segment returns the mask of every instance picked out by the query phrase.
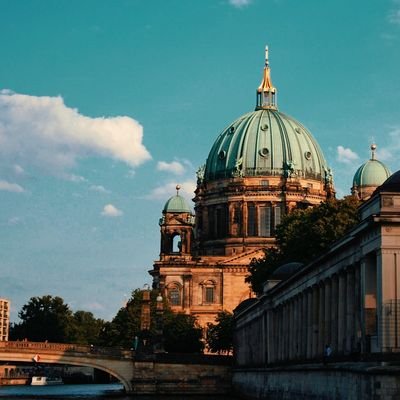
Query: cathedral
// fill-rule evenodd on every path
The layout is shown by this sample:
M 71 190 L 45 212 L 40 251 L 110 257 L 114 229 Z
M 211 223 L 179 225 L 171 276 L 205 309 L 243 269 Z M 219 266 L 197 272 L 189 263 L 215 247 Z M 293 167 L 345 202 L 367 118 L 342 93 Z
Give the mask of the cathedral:
M 176 194 L 166 201 L 159 224 L 161 237 L 160 256 L 150 272 L 153 278 L 153 287 L 160 290 L 173 311 L 194 315 L 202 327 L 214 322 L 219 311 L 231 311 L 242 301 L 255 295 L 245 280 L 251 260 L 263 256 L 263 249 L 275 245 L 274 232 L 283 215 L 296 208 L 307 208 L 335 196 L 332 173 L 316 140 L 307 128 L 297 120 L 279 111 L 277 103 L 277 90 L 272 83 L 267 47 L 261 85 L 256 89 L 256 109 L 241 116 L 231 123 L 217 136 L 204 165 L 197 172 L 197 185 L 194 197 L 194 213 L 179 192 L 179 184 Z M 361 166 L 354 177 L 352 193 L 362 199 L 366 199 L 390 174 L 389 170 L 375 158 L 376 146 L 372 146 L 372 158 Z

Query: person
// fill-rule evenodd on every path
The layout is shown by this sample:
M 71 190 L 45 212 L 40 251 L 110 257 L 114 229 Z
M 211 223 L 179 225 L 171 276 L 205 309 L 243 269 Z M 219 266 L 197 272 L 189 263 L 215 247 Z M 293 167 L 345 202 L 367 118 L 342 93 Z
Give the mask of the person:
M 325 365 L 328 361 L 332 353 L 332 350 L 330 345 L 328 344 L 325 345 L 324 354 L 324 363 Z

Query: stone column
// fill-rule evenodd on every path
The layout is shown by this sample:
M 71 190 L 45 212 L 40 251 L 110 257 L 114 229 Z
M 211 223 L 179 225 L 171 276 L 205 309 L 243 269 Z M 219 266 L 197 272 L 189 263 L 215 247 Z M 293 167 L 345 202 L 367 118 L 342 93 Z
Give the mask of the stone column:
M 331 286 L 332 282 L 331 279 L 326 279 L 325 282 L 325 289 L 324 293 L 325 297 L 324 306 L 325 307 L 324 312 L 324 335 L 326 344 L 331 345 L 332 340 L 331 337 L 331 317 L 332 319 L 331 310 L 331 303 L 332 305 L 331 296 L 332 296 L 331 291 Z
M 355 328 L 354 330 L 355 322 L 355 313 L 354 304 L 355 290 L 354 271 L 354 267 L 350 268 L 352 269 L 348 269 L 347 276 L 347 290 L 346 297 L 347 301 L 346 308 L 346 345 L 345 352 L 350 353 L 354 350 L 355 344 Z
M 299 323 L 300 305 L 300 297 L 301 296 L 297 295 L 294 301 L 294 327 L 293 340 L 293 359 L 297 359 L 299 356 L 299 347 L 300 339 L 299 335 L 300 329 Z
M 191 275 L 185 275 L 182 277 L 183 281 L 183 304 L 183 309 L 185 312 L 190 310 L 191 305 L 190 301 L 192 296 L 191 295 L 190 291 Z
M 319 318 L 319 287 L 315 285 L 313 288 L 312 293 L 313 300 L 312 315 L 312 356 L 314 359 L 317 355 L 318 345 L 318 340 Z
M 301 356 L 304 360 L 307 356 L 307 352 L 308 344 L 307 346 L 308 336 L 308 330 L 307 326 L 308 322 L 308 293 L 305 289 L 302 293 L 302 314 L 301 335 Z
M 319 305 L 318 314 L 318 337 L 317 354 L 318 356 L 322 356 L 324 351 L 325 344 L 328 344 L 326 343 L 325 332 L 325 287 L 323 283 L 319 285 L 319 302 L 318 307 Z
M 313 322 L 313 296 L 312 289 L 310 289 L 307 294 L 307 349 L 306 356 L 308 359 L 312 358 L 312 344 Z
M 345 349 L 344 343 L 346 331 L 346 296 L 347 292 L 346 287 L 347 280 L 345 271 L 339 274 L 338 305 L 338 350 L 340 354 L 344 353 Z
M 339 294 L 338 289 L 338 275 L 335 274 L 332 278 L 331 293 L 331 346 L 334 353 L 338 352 L 338 298 Z

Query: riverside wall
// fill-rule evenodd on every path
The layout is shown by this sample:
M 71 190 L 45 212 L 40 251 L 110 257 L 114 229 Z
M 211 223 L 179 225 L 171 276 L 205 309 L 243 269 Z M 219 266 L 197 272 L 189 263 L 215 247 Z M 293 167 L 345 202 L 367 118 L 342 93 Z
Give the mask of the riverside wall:
M 232 361 L 232 357 L 224 357 L 201 355 L 158 354 L 153 356 L 145 357 L 139 357 L 134 360 L 134 375 L 132 380 L 133 394 L 148 395 L 160 394 L 211 395 L 229 394 L 231 390 L 232 374 L 231 376 Z
M 400 398 L 400 366 L 369 363 L 342 363 L 333 365 L 304 365 L 270 368 L 258 368 L 234 369 L 232 379 L 232 390 L 244 399 L 257 400 L 261 399 L 276 400 L 314 400 L 394 400 Z

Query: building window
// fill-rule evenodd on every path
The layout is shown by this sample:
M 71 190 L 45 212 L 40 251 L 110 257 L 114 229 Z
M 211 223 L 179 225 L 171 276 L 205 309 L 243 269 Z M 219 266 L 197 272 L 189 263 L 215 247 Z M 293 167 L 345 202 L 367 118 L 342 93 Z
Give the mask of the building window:
M 205 302 L 208 303 L 214 303 L 214 287 L 206 287 L 205 290 Z
M 281 222 L 281 206 L 275 206 L 274 209 L 274 228 L 276 228 Z
M 256 236 L 256 209 L 254 205 L 248 205 L 247 228 L 247 235 L 250 236 Z
M 205 304 L 210 304 L 215 303 L 216 300 L 215 295 L 215 289 L 216 285 L 213 281 L 209 280 L 202 283 L 202 303 Z
M 260 218 L 259 221 L 259 236 L 266 237 L 270 237 L 271 235 L 271 207 L 269 206 L 260 206 L 259 211 Z
M 176 285 L 175 285 L 168 288 L 168 296 L 169 304 L 172 306 L 180 306 L 181 304 L 181 292 L 180 288 Z
M 228 220 L 227 216 L 228 217 L 227 207 L 226 205 L 222 205 L 217 207 L 216 212 L 216 237 L 219 238 L 223 238 L 227 236 Z
M 172 252 L 175 253 L 180 253 L 181 251 L 181 236 L 178 234 L 176 234 L 172 239 Z

